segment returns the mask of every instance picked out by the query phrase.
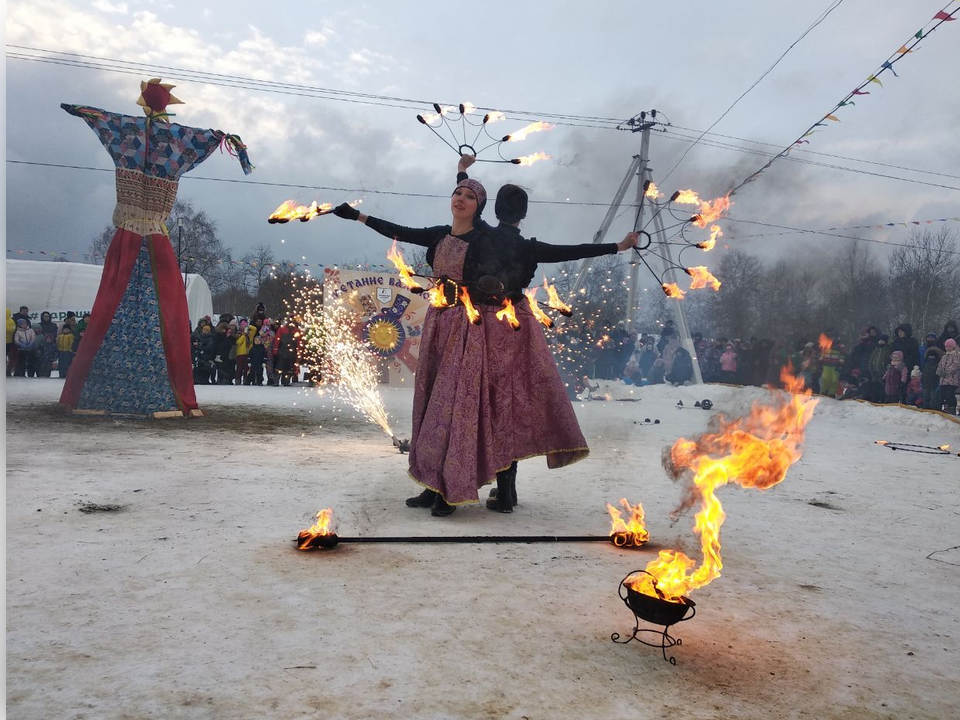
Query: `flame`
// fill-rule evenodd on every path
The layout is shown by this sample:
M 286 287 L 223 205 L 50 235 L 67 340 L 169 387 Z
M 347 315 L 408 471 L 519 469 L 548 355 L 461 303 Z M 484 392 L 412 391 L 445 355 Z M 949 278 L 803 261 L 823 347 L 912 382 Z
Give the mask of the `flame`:
M 612 520 L 610 535 L 613 543 L 618 546 L 639 546 L 646 543 L 649 538 L 649 534 L 644 525 L 644 511 L 640 503 L 634 506 L 629 503 L 627 499 L 622 498 L 619 503 L 630 516 L 629 522 L 624 522 L 620 510 L 607 502 L 607 508 Z
M 423 288 L 412 278 L 413 268 L 406 264 L 401 254 L 397 248 L 397 239 L 395 238 L 393 243 L 386 256 L 396 267 L 401 277 L 401 281 L 404 286 L 409 289 L 418 289 L 422 292 Z
M 467 316 L 471 323 L 477 325 L 481 324 L 482 321 L 480 312 L 476 310 L 470 298 L 466 287 L 460 287 L 460 293 L 459 297 L 466 311 Z
M 675 283 L 671 283 L 667 284 L 665 282 L 662 286 L 664 293 L 667 297 L 679 299 L 683 299 L 685 296 L 685 292 L 679 288 L 679 286 Z
M 331 525 L 333 512 L 332 508 L 327 508 L 318 512 L 316 522 L 310 528 L 299 531 L 297 548 L 300 550 L 308 550 L 312 548 L 311 543 L 318 537 L 335 534 Z
M 460 112 L 463 114 L 469 114 L 473 113 L 476 109 L 475 105 L 469 102 L 465 102 L 460 105 Z
M 697 193 L 691 189 L 679 191 L 673 201 L 679 204 L 685 204 L 696 205 L 702 203 Z
M 519 329 L 520 323 L 516 316 L 514 305 L 509 298 L 505 298 L 503 302 L 503 306 L 501 310 L 496 313 L 496 319 L 507 322 L 515 330 Z
M 506 119 L 504 113 L 497 111 L 493 111 L 485 115 L 483 122 L 486 124 L 502 121 Z
M 529 306 L 534 317 L 544 325 L 548 329 L 552 328 L 554 324 L 552 319 L 541 309 L 536 299 L 536 297 L 539 287 L 528 288 L 523 291 L 528 300 Z
M 504 135 L 503 142 L 518 141 L 525 139 L 530 134 L 551 129 L 555 126 L 551 124 L 540 121 L 536 121 L 515 132 L 505 136 Z
M 699 227 L 706 228 L 707 224 L 723 217 L 729 209 L 731 203 L 728 195 L 711 201 L 702 201 L 700 205 L 700 212 L 690 220 Z
M 716 291 L 719 291 L 721 284 L 717 278 L 709 272 L 708 268 L 703 266 L 685 268 L 686 273 L 691 276 L 693 280 L 690 285 L 690 289 L 700 289 L 709 286 Z
M 551 159 L 551 156 L 541 151 L 530 155 L 522 156 L 513 160 L 513 163 L 524 166 L 528 166 L 538 161 Z
M 566 317 L 570 317 L 572 314 L 572 308 L 561 300 L 554 285 L 549 284 L 546 277 L 544 275 L 543 285 L 548 295 L 548 306 L 553 309 L 557 310 Z
M 329 203 L 318 204 L 315 200 L 309 206 L 299 205 L 293 200 L 285 200 L 268 218 L 269 223 L 285 223 L 291 220 L 298 220 L 306 222 L 316 217 L 330 213 L 333 209 L 333 205 Z M 348 203 L 351 207 L 355 207 L 363 202 L 359 199 Z
M 433 287 L 428 291 L 426 292 L 425 297 L 432 306 L 440 308 L 444 308 L 453 306 L 447 301 L 444 289 L 444 285 L 442 284 Z
M 644 194 L 647 198 L 655 200 L 664 196 L 659 191 L 655 183 L 651 181 L 648 186 Z
M 709 251 L 715 247 L 717 238 L 723 236 L 722 228 L 718 225 L 712 225 L 710 229 L 711 233 L 709 240 L 697 244 L 697 247 L 705 251 Z
M 722 568 L 719 535 L 725 515 L 714 490 L 733 481 L 743 487 L 766 489 L 782 482 L 790 466 L 800 458 L 805 426 L 810 420 L 817 402 L 810 389 L 802 390 L 802 381 L 785 370 L 780 376 L 788 393 L 773 391 L 767 404 L 755 403 L 748 414 L 740 418 L 729 418 L 719 415 L 714 428 L 694 440 L 680 438 L 672 447 L 665 468 L 676 477 L 689 471 L 693 475 L 686 499 L 678 511 L 699 501 L 694 530 L 700 537 L 703 560 L 698 568 L 694 560 L 677 550 L 665 550 L 645 567 L 648 574 L 635 575 L 629 585 L 640 592 L 677 603 L 687 593 L 703 586 L 719 576 Z
M 939 449 L 946 452 L 950 450 L 951 446 L 950 444 L 946 444 L 944 445 L 938 446 L 938 450 Z
M 820 333 L 818 342 L 819 344 L 821 354 L 825 354 L 830 352 L 833 346 L 833 342 L 831 338 L 822 333 Z
M 889 444 L 889 441 L 881 440 L 877 440 L 879 441 L 875 441 L 875 444 L 882 445 L 884 446 Z

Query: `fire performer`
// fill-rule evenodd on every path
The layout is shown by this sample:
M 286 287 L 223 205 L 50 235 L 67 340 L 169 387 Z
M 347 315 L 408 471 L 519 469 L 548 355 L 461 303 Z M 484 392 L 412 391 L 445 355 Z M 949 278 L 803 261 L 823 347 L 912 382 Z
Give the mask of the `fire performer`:
M 341 218 L 357 220 L 389 238 L 427 247 L 426 260 L 454 299 L 464 290 L 483 317 L 479 325 L 471 322 L 461 301 L 442 308 L 430 305 L 426 318 L 415 384 L 409 475 L 426 490 L 406 501 L 410 507 L 431 507 L 433 516 L 449 516 L 458 506 L 478 502 L 478 488 L 492 482 L 499 472 L 509 471 L 516 460 L 545 454 L 549 468 L 563 467 L 586 457 L 589 451 L 542 331 L 519 287 L 494 287 L 500 278 L 523 274 L 514 259 L 500 256 L 498 239 L 480 217 L 486 202 L 486 190 L 478 181 L 467 178 L 458 183 L 451 198 L 452 224 L 414 229 L 365 215 L 344 203 L 333 211 Z M 637 234 L 629 233 L 619 244 L 564 246 L 537 243 L 531 257 L 540 262 L 559 262 L 618 252 L 637 245 Z M 495 318 L 505 299 L 512 299 L 522 320 L 517 330 Z
M 117 204 L 112 219 L 117 228 L 106 255 L 101 283 L 93 306 L 91 319 L 59 400 L 64 410 L 101 414 L 114 413 L 162 417 L 200 416 L 192 376 L 190 325 L 183 278 L 165 226 L 176 199 L 179 177 L 207 159 L 219 147 L 238 157 L 245 175 L 253 171 L 241 138 L 218 130 L 187 127 L 170 122 L 166 106 L 182 102 L 169 92 L 173 86 L 156 79 L 141 83 L 139 103 L 147 117 L 129 116 L 80 105 L 61 104 L 65 111 L 84 120 L 96 133 L 116 165 Z M 140 349 L 134 358 L 130 352 L 131 340 Z

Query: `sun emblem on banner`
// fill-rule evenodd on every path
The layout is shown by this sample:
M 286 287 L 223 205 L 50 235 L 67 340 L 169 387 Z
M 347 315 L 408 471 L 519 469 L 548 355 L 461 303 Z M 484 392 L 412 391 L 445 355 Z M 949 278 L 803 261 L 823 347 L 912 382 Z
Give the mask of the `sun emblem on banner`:
M 390 356 L 398 352 L 405 338 L 403 327 L 394 319 L 383 315 L 378 315 L 366 323 L 363 330 L 364 340 L 370 345 L 372 350 L 383 357 Z

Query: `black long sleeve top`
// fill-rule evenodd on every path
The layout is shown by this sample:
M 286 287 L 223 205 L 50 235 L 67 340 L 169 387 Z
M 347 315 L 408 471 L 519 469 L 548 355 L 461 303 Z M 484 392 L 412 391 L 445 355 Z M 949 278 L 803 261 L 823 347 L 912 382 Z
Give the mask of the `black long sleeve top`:
M 617 253 L 618 249 L 616 243 L 559 245 L 523 238 L 518 228 L 505 225 L 493 227 L 480 220 L 473 229 L 457 237 L 469 245 L 464 261 L 463 282 L 476 282 L 487 276 L 495 277 L 503 287 L 506 295 L 518 298 L 536 274 L 537 264 L 563 262 Z M 432 266 L 436 247 L 441 239 L 452 233 L 449 225 L 418 228 L 404 227 L 369 215 L 365 224 L 386 237 L 396 238 L 400 241 L 427 247 L 426 261 Z

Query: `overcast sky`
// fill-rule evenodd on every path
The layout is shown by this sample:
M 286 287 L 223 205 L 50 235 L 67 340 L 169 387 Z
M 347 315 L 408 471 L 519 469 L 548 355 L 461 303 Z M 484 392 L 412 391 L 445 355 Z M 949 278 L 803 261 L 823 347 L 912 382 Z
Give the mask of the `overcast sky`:
M 387 242 L 370 230 L 330 217 L 280 226 L 265 219 L 284 200 L 342 202 L 358 193 L 277 187 L 258 183 L 337 187 L 447 196 L 452 187 L 457 156 L 415 119 L 435 101 L 527 112 L 496 125 L 507 133 L 546 113 L 623 119 L 655 107 L 672 132 L 652 135 L 650 157 L 658 181 L 690 145 L 677 137 L 708 128 L 832 3 L 816 2 L 451 2 L 217 2 L 9 0 L 6 5 L 6 248 L 82 253 L 109 222 L 116 197 L 111 172 L 12 164 L 17 161 L 112 169 L 112 162 L 88 126 L 58 108 L 62 101 L 138 115 L 139 80 L 158 75 L 177 86 L 176 122 L 240 134 L 257 169 L 245 178 L 236 160 L 218 153 L 181 180 L 180 196 L 211 215 L 236 258 L 265 242 L 283 259 L 312 263 L 383 262 Z M 960 187 L 959 93 L 960 22 L 945 23 L 877 85 L 803 148 L 879 164 L 800 153 L 793 157 L 855 169 L 854 173 L 784 159 L 736 195 L 730 215 L 743 220 L 815 229 L 960 216 L 960 191 L 933 185 Z M 707 140 L 767 151 L 788 145 L 870 74 L 943 7 L 946 0 L 845 0 L 712 130 L 724 135 L 773 144 L 765 147 L 708 135 Z M 503 147 L 508 156 L 544 151 L 553 159 L 527 167 L 479 163 L 473 174 L 493 192 L 506 181 L 527 186 L 533 200 L 570 201 L 570 205 L 534 204 L 523 233 L 556 242 L 588 242 L 607 209 L 573 202 L 609 203 L 639 147 L 639 134 L 558 123 L 554 129 Z M 665 191 L 690 187 L 709 197 L 723 194 L 765 162 L 761 155 L 697 145 L 663 186 Z M 728 244 L 765 255 L 822 256 L 849 240 L 790 234 L 757 225 L 726 223 Z M 178 77 L 184 69 L 407 99 L 396 107 L 214 85 Z M 450 222 L 448 200 L 362 193 L 365 212 L 417 227 Z M 65 52 L 147 64 L 128 73 L 11 58 L 12 52 L 63 59 Z M 845 232 L 875 240 L 903 242 L 908 228 Z M 612 241 L 626 233 L 632 214 L 625 211 L 611 230 Z

